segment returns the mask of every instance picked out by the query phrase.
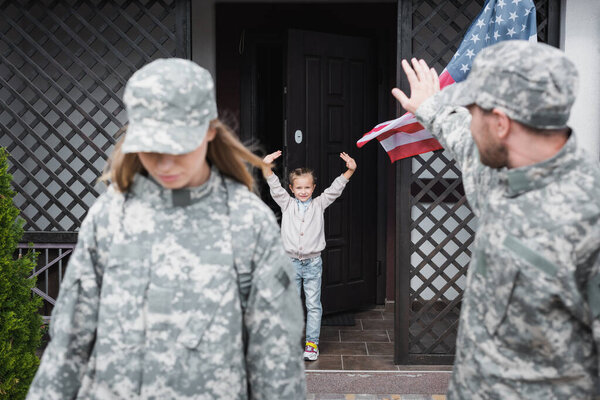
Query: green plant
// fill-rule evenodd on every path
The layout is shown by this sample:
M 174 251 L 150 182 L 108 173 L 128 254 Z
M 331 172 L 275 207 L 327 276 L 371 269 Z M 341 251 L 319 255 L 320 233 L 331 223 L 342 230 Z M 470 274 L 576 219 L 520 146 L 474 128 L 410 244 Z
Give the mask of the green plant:
M 42 319 L 38 312 L 41 305 L 41 298 L 33 295 L 31 290 L 35 285 L 35 279 L 28 279 L 36 263 L 36 252 L 30 251 L 15 260 L 17 245 L 23 234 L 23 219 L 19 217 L 19 211 L 13 204 L 14 193 L 11 188 L 12 177 L 8 172 L 7 152 L 0 147 L 0 399 L 24 399 L 40 361 L 35 353 L 40 344 Z

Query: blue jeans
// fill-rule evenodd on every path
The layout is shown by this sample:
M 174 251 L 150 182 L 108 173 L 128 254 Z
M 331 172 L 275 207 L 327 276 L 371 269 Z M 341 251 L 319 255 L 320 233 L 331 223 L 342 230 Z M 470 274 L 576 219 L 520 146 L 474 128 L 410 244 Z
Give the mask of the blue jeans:
M 306 341 L 314 342 L 315 344 L 319 343 L 320 330 L 322 313 L 322 306 L 320 301 L 321 293 L 322 269 L 322 260 L 320 256 L 315 258 L 300 260 L 292 257 L 292 262 L 296 271 L 295 281 L 299 295 L 301 295 L 301 291 L 303 286 L 305 295 L 307 312 L 306 325 Z

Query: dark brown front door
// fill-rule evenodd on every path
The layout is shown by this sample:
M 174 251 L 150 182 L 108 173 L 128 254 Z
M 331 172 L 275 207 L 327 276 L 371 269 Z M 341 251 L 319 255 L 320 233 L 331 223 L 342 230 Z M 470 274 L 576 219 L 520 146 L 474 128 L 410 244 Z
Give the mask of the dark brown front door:
M 317 177 L 316 197 L 338 176 L 346 170 L 345 164 L 339 156 L 342 151 L 349 153 L 358 162 L 358 168 L 344 192 L 325 212 L 325 228 L 327 247 L 322 254 L 324 266 L 323 273 L 322 301 L 325 313 L 354 309 L 362 305 L 375 303 L 376 289 L 376 180 L 376 147 L 357 149 L 355 143 L 373 124 L 377 98 L 374 86 L 373 55 L 372 45 L 369 39 L 364 38 L 295 30 L 289 30 L 288 35 L 287 66 L 286 127 L 286 164 L 288 170 L 304 166 L 314 169 Z

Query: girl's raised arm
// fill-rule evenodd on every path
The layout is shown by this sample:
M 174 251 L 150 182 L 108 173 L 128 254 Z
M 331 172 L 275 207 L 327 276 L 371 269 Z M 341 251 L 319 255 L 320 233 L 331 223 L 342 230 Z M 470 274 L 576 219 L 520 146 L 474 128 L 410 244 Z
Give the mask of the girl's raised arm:
M 262 168 L 262 172 L 264 177 L 267 178 L 273 174 L 272 169 L 272 164 L 274 160 L 280 157 L 282 153 L 280 149 L 264 157 L 263 161 L 269 165 Z
M 357 167 L 355 160 L 346 153 L 340 153 L 340 158 L 345 161 L 347 169 L 344 173 L 336 178 L 328 188 L 324 190 L 322 194 L 315 199 L 315 200 L 319 201 L 323 209 L 327 208 L 330 205 L 341 195 L 347 183 Z
M 346 164 L 347 170 L 348 171 L 344 172 L 344 177 L 349 180 L 350 178 L 353 174 L 357 167 L 355 160 L 346 153 L 342 152 L 341 154 L 340 152 L 340 157 L 344 160 Z
M 271 195 L 274 200 L 280 207 L 284 211 L 288 207 L 291 197 L 287 191 L 283 188 L 278 178 L 272 171 L 272 162 L 276 159 L 280 157 L 282 153 L 281 150 L 278 150 L 266 156 L 263 161 L 270 165 L 267 167 L 263 167 L 262 171 L 265 178 L 269 186 Z

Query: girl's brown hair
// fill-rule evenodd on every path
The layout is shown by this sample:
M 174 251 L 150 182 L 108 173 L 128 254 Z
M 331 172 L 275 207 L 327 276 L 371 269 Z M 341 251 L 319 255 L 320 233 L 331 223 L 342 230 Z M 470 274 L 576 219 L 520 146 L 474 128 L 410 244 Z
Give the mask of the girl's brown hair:
M 210 128 L 216 129 L 216 134 L 213 140 L 208 143 L 207 156 L 208 161 L 219 169 L 225 175 L 243 184 L 250 190 L 254 190 L 254 179 L 246 164 L 261 168 L 269 166 L 261 158 L 254 154 L 240 142 L 235 133 L 225 124 L 218 119 L 211 121 Z M 139 159 L 137 153 L 122 153 L 121 148 L 125 136 L 123 134 L 117 143 L 100 179 L 104 183 L 113 182 L 119 191 L 124 192 L 128 191 L 132 184 L 136 174 L 147 174 Z M 126 125 L 117 133 L 117 137 L 126 131 Z
M 316 178 L 312 169 L 304 167 L 301 168 L 297 168 L 293 170 L 289 173 L 288 179 L 289 183 L 293 186 L 294 182 L 295 179 L 300 177 L 303 175 L 308 175 L 312 176 L 313 184 L 316 184 Z

